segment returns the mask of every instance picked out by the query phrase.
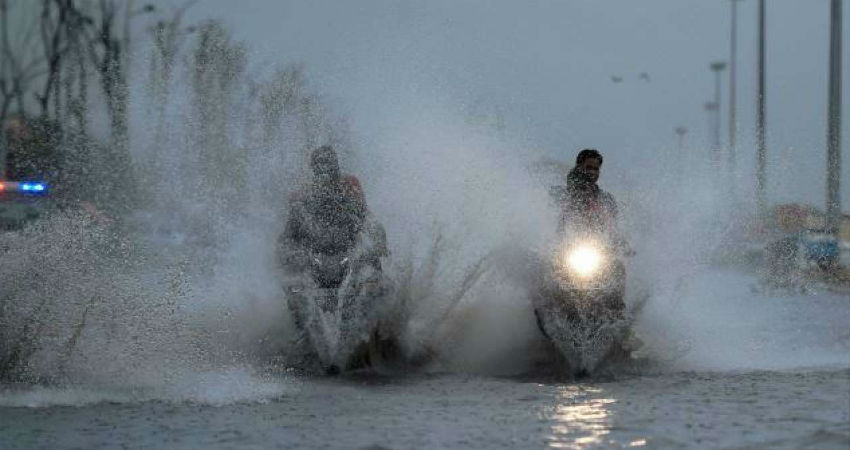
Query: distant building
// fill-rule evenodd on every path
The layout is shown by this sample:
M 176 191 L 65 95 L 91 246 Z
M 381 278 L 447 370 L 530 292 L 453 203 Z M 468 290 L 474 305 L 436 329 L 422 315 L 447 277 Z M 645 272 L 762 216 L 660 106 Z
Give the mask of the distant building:
M 772 221 L 768 226 L 786 232 L 793 232 L 800 231 L 807 227 L 807 223 L 811 208 L 800 204 L 793 203 L 791 204 L 783 204 L 775 206 L 771 217 Z

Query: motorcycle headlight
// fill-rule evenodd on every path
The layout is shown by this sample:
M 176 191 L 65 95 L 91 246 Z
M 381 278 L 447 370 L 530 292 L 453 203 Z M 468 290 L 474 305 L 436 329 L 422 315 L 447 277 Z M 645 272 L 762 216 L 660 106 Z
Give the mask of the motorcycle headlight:
M 582 277 L 588 277 L 597 272 L 602 263 L 603 257 L 601 251 L 597 248 L 591 245 L 580 245 L 568 250 L 565 255 L 565 266 L 573 272 Z

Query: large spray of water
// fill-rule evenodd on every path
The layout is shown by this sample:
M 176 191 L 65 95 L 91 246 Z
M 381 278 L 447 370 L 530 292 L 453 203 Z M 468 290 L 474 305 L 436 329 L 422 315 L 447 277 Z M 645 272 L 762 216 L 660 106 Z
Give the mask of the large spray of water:
M 174 398 L 217 402 L 279 395 L 285 387 L 258 374 L 272 362 L 286 368 L 292 327 L 284 305 L 273 244 L 282 227 L 287 196 L 303 182 L 306 152 L 321 144 L 333 144 L 342 154 L 346 168 L 361 177 L 370 208 L 387 229 L 392 255 L 386 270 L 398 288 L 392 313 L 407 356 L 435 360 L 442 369 L 511 372 L 527 370 L 540 339 L 528 300 L 528 254 L 543 251 L 554 237 L 555 213 L 547 194 L 548 179 L 533 169 L 540 156 L 528 151 L 527 145 L 489 127 L 470 123 L 463 108 L 437 96 L 397 101 L 383 133 L 364 139 L 355 136 L 309 88 L 304 70 L 298 66 L 257 75 L 250 71 L 249 51 L 231 40 L 222 26 L 212 23 L 201 27 L 182 68 L 154 45 L 149 61 L 154 68 L 147 80 L 133 80 L 130 143 L 135 176 L 133 209 L 116 224 L 70 208 L 24 230 L 0 236 L 5 256 L 0 260 L 2 340 L 0 370 L 9 379 L 130 388 L 137 398 Z M 728 204 L 707 170 L 685 174 L 671 170 L 621 184 L 616 176 L 610 186 L 621 202 L 623 227 L 638 253 L 630 265 L 628 305 L 636 308 L 646 302 L 638 324 L 651 358 L 673 361 L 710 337 L 710 329 L 735 313 L 736 305 L 727 303 L 723 314 L 701 316 L 703 327 L 694 331 L 692 313 L 714 299 L 690 283 L 728 236 Z M 702 346 L 687 363 L 724 351 L 725 344 Z

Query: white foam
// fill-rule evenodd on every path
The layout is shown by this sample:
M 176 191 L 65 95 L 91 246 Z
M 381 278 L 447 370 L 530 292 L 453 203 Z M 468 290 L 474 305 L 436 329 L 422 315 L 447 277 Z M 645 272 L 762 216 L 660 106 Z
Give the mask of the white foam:
M 261 403 L 270 401 L 297 390 L 297 383 L 288 378 L 276 379 L 257 375 L 247 368 L 236 368 L 222 370 L 190 373 L 178 379 L 163 379 L 157 384 L 150 383 L 146 384 L 121 383 L 107 384 L 81 384 L 69 386 L 31 386 L 0 391 L 0 406 L 37 408 L 56 406 L 83 406 L 100 403 L 135 403 L 153 401 L 180 403 L 188 402 L 214 406 L 221 406 L 238 403 Z

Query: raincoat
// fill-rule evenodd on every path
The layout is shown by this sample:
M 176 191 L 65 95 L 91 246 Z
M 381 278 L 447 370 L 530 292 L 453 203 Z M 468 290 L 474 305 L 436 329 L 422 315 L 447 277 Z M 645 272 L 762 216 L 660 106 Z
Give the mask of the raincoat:
M 616 234 L 617 205 L 612 195 L 598 187 L 596 183 L 591 182 L 575 168 L 568 173 L 566 185 L 556 186 L 552 189 L 552 196 L 560 208 L 559 221 L 559 232 L 569 225 L 586 230 Z

